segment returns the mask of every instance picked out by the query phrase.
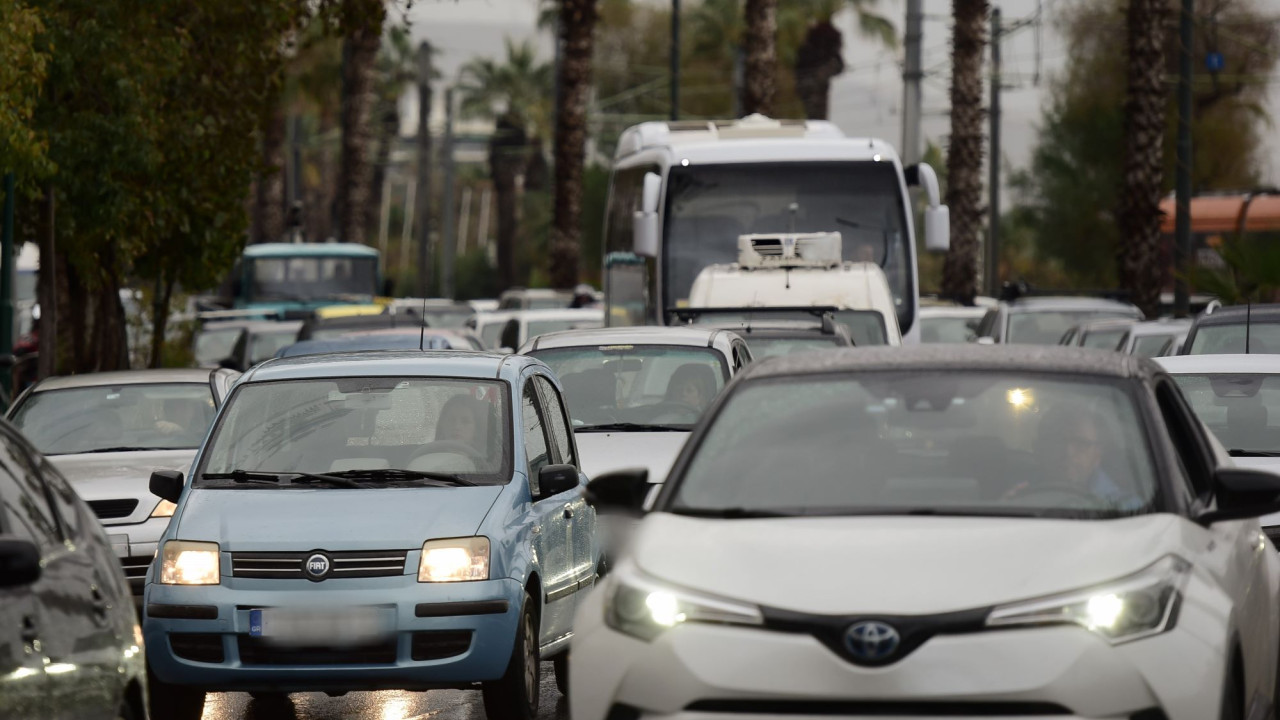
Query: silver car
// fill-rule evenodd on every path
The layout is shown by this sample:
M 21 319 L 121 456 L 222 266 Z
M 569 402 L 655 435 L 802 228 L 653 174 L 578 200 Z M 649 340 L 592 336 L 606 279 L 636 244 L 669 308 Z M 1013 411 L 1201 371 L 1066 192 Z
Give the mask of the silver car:
M 26 392 L 12 405 L 7 418 L 60 470 L 105 526 L 112 548 L 122 564 L 135 599 L 141 597 L 147 570 L 175 506 L 149 493 L 149 477 L 155 469 L 187 470 L 221 402 L 240 373 L 224 369 L 166 369 L 88 374 L 45 379 Z

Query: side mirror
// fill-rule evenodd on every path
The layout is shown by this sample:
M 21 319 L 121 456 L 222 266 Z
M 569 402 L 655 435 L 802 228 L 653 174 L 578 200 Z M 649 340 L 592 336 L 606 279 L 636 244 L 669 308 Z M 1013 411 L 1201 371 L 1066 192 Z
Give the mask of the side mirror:
M 1199 522 L 1206 525 L 1219 521 L 1244 519 L 1258 517 L 1280 511 L 1280 475 L 1258 470 L 1231 467 L 1221 468 L 1215 473 L 1213 483 L 1216 508 L 1200 515 Z
M 579 485 L 579 471 L 575 466 L 566 464 L 555 464 L 544 466 L 538 473 L 539 493 L 539 499 L 541 499 L 573 490 Z
M 586 502 L 601 511 L 638 516 L 643 513 L 645 501 L 650 489 L 647 468 L 635 468 L 605 473 L 589 482 L 584 495 Z
M 184 486 L 184 476 L 182 472 L 173 470 L 157 470 L 152 473 L 149 483 L 149 489 L 151 493 L 163 499 L 176 504 L 179 500 Z
M 638 256 L 656 257 L 659 237 L 658 215 L 662 186 L 662 179 L 660 175 L 651 172 L 645 174 L 642 195 L 642 208 L 633 215 L 633 251 Z
M 950 246 L 949 223 L 949 207 L 944 205 L 926 207 L 924 211 L 925 246 L 927 251 L 936 252 L 947 252 Z
M 13 588 L 31 585 L 40 578 L 42 570 L 39 551 L 32 542 L 7 535 L 0 537 L 0 588 Z
M 218 361 L 218 365 L 220 368 L 240 371 L 241 369 L 237 360 L 231 357 L 226 357 Z

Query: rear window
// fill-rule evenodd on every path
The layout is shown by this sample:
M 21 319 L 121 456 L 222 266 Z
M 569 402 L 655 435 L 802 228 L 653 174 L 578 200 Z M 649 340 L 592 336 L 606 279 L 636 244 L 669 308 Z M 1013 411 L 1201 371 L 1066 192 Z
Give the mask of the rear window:
M 1254 321 L 1249 325 L 1247 333 L 1245 323 L 1233 325 L 1211 325 L 1198 327 L 1188 354 L 1239 354 L 1250 353 L 1261 354 L 1280 353 L 1280 323 L 1265 323 Z

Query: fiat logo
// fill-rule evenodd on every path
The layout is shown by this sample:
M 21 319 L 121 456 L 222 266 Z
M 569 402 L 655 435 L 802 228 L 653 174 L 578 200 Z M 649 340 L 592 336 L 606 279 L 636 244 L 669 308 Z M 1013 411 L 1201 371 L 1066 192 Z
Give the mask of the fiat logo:
M 325 578 L 329 574 L 331 567 L 331 561 L 324 553 L 314 553 L 307 558 L 304 565 L 304 572 L 309 579 L 317 581 Z

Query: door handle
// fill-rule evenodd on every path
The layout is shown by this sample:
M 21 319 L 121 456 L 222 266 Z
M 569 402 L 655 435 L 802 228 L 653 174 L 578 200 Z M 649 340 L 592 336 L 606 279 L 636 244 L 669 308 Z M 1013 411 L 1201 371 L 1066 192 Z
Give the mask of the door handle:
M 38 630 L 33 620 L 30 616 L 24 616 L 22 622 L 21 638 L 24 644 L 34 645 L 38 642 L 39 636 Z

